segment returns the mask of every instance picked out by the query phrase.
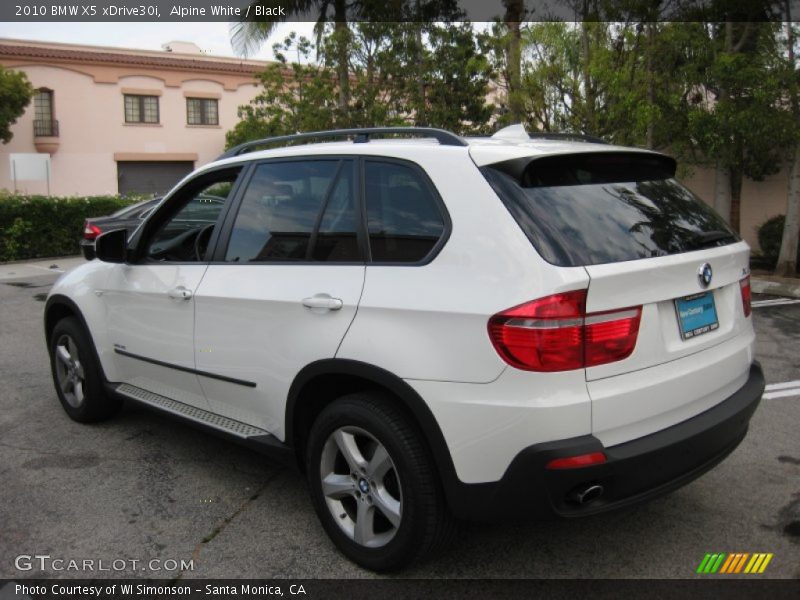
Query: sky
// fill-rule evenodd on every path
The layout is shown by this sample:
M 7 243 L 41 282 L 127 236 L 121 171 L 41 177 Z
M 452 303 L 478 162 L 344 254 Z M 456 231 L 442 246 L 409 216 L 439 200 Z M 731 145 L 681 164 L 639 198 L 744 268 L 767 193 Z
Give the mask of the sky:
M 152 50 L 161 50 L 161 44 L 172 41 L 187 41 L 196 43 L 201 49 L 209 51 L 209 56 L 235 56 L 230 44 L 229 23 L 223 22 L 169 22 L 147 23 L 9 23 L 0 23 L 0 37 L 31 40 L 129 48 Z M 259 53 L 248 58 L 267 60 L 273 59 L 271 48 L 272 44 L 281 40 L 293 30 L 302 35 L 313 37 L 313 22 L 293 22 L 280 24 L 270 40 L 264 45 Z

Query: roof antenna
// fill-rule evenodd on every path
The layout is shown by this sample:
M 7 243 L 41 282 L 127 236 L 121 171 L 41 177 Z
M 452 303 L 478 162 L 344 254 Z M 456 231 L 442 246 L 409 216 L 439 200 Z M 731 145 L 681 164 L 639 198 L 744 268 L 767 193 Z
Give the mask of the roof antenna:
M 492 139 L 496 139 L 514 141 L 530 141 L 530 138 L 523 124 L 519 122 L 518 124 L 510 125 L 499 130 L 491 136 Z

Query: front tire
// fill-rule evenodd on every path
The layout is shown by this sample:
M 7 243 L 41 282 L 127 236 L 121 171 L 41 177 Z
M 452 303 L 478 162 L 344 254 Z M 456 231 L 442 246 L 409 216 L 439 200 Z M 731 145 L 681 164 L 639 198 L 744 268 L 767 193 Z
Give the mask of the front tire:
M 104 378 L 89 335 L 75 317 L 68 317 L 59 321 L 55 326 L 50 338 L 50 348 L 51 370 L 56 391 L 63 408 L 70 418 L 78 422 L 94 422 L 107 419 L 117 413 L 121 406 L 121 400 L 106 393 L 104 386 Z
M 366 569 L 382 572 L 396 570 L 415 560 L 419 560 L 446 545 L 454 531 L 454 522 L 446 506 L 436 470 L 419 431 L 391 397 L 375 393 L 358 393 L 342 397 L 324 409 L 311 428 L 307 451 L 307 473 L 314 507 L 328 535 L 343 554 Z

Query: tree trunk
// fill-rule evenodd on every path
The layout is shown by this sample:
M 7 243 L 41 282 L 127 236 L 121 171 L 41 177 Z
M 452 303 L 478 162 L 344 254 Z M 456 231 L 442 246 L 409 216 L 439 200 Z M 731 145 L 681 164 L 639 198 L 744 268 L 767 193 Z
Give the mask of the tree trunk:
M 647 82 L 647 100 L 649 108 L 652 111 L 655 105 L 655 76 L 653 62 L 653 55 L 655 48 L 655 36 L 656 24 L 653 22 L 646 23 L 647 39 L 646 60 Z M 646 130 L 646 147 L 650 149 L 654 148 L 654 116 L 652 112 L 648 119 Z
M 504 20 L 509 35 L 506 51 L 506 60 L 508 75 L 508 103 L 510 118 L 513 123 L 523 122 L 524 114 L 521 91 L 521 22 L 524 12 L 524 0 L 503 0 L 506 10 Z
M 730 170 L 730 219 L 729 223 L 736 232 L 740 232 L 740 217 L 741 195 L 743 180 L 743 174 L 740 169 L 734 168 Z
M 343 111 L 349 106 L 350 96 L 349 65 L 349 31 L 346 10 L 346 4 L 345 0 L 336 0 L 334 14 L 335 22 L 334 33 L 336 40 L 337 73 L 339 88 L 339 109 Z
M 591 58 L 590 35 L 589 31 L 590 23 L 585 21 L 581 23 L 581 65 L 584 90 L 585 109 L 584 114 L 583 133 L 595 134 L 599 134 L 595 125 L 595 91 L 591 76 L 590 63 Z
M 796 275 L 797 267 L 798 239 L 800 235 L 800 144 L 795 149 L 794 157 L 789 175 L 787 199 L 786 215 L 781 246 L 775 274 L 788 277 Z
M 716 166 L 715 175 L 714 198 L 714 209 L 722 216 L 726 223 L 730 223 L 731 209 L 731 170 L 718 159 Z
M 416 91 L 418 99 L 417 113 L 415 121 L 417 126 L 428 126 L 427 116 L 426 82 L 422 76 L 417 76 L 417 89 Z M 422 22 L 418 22 L 414 24 L 415 26 L 414 36 L 415 38 L 415 60 L 417 65 L 422 69 L 423 39 Z M 419 5 L 417 8 L 419 12 Z

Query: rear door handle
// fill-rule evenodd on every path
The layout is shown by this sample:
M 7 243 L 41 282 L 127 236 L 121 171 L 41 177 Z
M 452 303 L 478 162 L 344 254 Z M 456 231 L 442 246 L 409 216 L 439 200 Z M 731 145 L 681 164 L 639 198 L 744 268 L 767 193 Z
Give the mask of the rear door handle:
M 338 310 L 342 308 L 343 304 L 342 299 L 334 298 L 327 294 L 322 293 L 303 299 L 302 302 L 303 306 L 310 309 L 332 310 Z
M 192 298 L 193 294 L 191 290 L 183 286 L 179 286 L 171 289 L 167 292 L 168 296 L 172 299 L 181 300 L 188 300 Z

